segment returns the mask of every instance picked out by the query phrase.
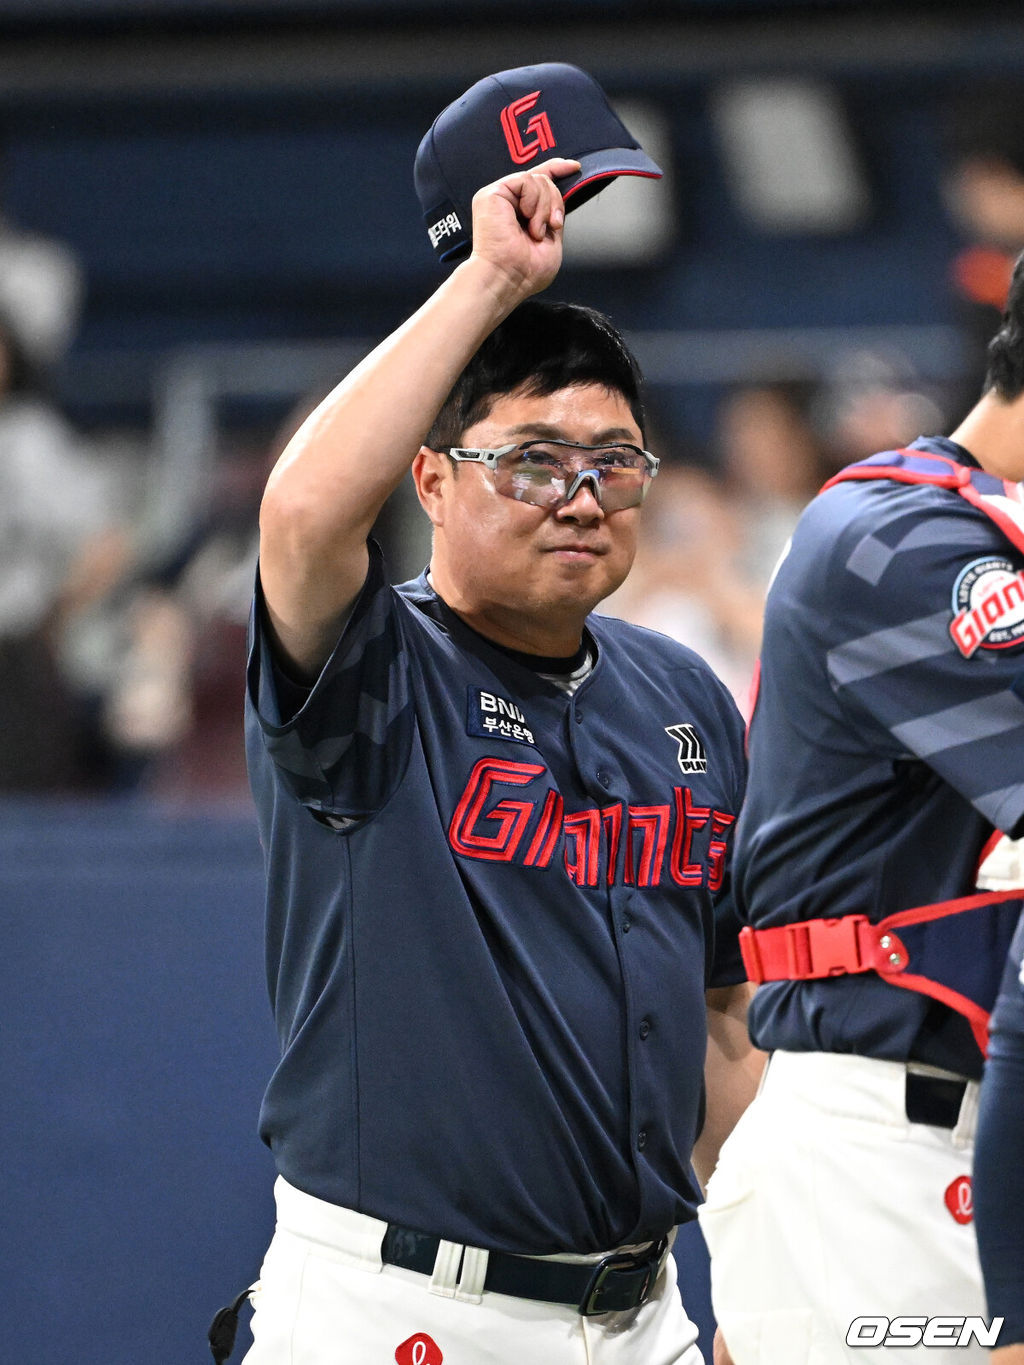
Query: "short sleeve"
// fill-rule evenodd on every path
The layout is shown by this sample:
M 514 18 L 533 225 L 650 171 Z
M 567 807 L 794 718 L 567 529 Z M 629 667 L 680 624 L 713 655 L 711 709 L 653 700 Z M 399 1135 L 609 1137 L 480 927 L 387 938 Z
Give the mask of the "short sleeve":
M 715 903 L 715 942 L 712 967 L 708 983 L 709 987 L 717 987 L 733 985 L 746 980 L 747 976 L 740 951 L 738 935 L 742 927 L 728 880 L 726 886 Z
M 303 705 L 291 716 L 282 711 L 277 693 L 273 653 L 261 592 L 258 584 L 251 617 L 246 706 L 255 719 L 263 747 L 292 796 L 311 809 L 357 821 L 372 815 L 386 803 L 405 771 L 412 737 L 413 713 L 402 618 L 403 604 L 386 580 L 383 556 L 371 541 L 369 574 L 338 642 Z
M 734 895 L 732 865 L 736 819 L 744 801 L 747 769 L 743 720 L 731 697 L 724 695 L 725 714 L 722 725 L 731 751 L 731 770 L 734 789 L 733 806 L 734 818 L 727 828 L 716 833 L 724 844 L 723 874 L 720 888 L 714 894 L 714 948 L 708 982 L 709 988 L 734 985 L 748 979 L 738 943 L 742 922 Z
M 841 604 L 841 639 L 828 652 L 828 675 L 839 702 L 860 717 L 865 713 L 890 736 L 892 753 L 916 756 L 965 798 L 995 827 L 1015 837 L 1024 830 L 1024 559 L 983 515 L 965 504 L 945 512 L 934 507 L 840 548 L 830 574 L 829 600 Z

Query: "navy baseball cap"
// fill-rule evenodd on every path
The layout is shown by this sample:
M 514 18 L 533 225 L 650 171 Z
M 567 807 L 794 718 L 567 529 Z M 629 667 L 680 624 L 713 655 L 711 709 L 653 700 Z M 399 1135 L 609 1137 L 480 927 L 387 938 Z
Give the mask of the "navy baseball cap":
M 471 201 L 479 187 L 554 156 L 580 161 L 581 171 L 556 180 L 569 211 L 587 200 L 620 174 L 660 178 L 663 172 L 635 140 L 612 109 L 600 85 L 582 69 L 566 63 L 545 63 L 502 71 L 479 80 L 441 112 L 419 145 L 413 174 L 431 244 L 441 261 L 455 261 L 468 254 L 471 242 Z

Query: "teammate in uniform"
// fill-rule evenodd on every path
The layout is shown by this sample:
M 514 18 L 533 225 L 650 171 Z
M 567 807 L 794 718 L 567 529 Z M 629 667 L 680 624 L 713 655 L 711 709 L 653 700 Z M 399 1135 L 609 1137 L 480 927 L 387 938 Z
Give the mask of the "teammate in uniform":
M 992 1365 L 1024 1365 L 1024 1122 L 1024 918 L 1019 922 L 992 1020 L 991 1042 L 981 1090 L 976 1150 L 974 1202 L 979 1249 L 990 1315 L 1004 1318 L 999 1347 L 992 1354 Z
M 248 757 L 268 869 L 268 975 L 283 1055 L 266 1092 L 260 1128 L 277 1161 L 278 1226 L 255 1295 L 253 1365 L 282 1361 L 470 1365 L 504 1362 L 700 1362 L 669 1252 L 674 1227 L 694 1217 L 698 1195 L 689 1164 L 702 1121 L 705 1052 L 741 1081 L 737 1097 L 711 1077 L 705 1135 L 711 1142 L 747 1098 L 735 1058 L 750 1051 L 725 858 L 744 783 L 743 726 L 726 690 L 694 653 L 652 632 L 589 613 L 629 572 L 643 497 L 658 465 L 646 451 L 637 366 L 608 321 L 587 309 L 532 300 L 560 268 L 564 206 L 553 179 L 578 171 L 578 163 L 553 159 L 484 187 L 473 199 L 473 251 L 420 310 L 341 383 L 295 434 L 270 478 L 262 506 L 260 570 L 248 680 Z M 384 501 L 410 467 L 435 536 L 429 573 L 394 589 L 368 533 Z
M 971 1209 L 972 1142 L 988 1020 L 1023 895 L 1019 837 L 1024 831 L 1024 510 L 1019 480 L 1024 474 L 1024 264 L 1018 263 L 1004 325 L 992 343 L 985 392 L 951 438 L 924 438 L 841 471 L 805 511 L 768 594 L 759 693 L 749 735 L 750 779 L 733 864 L 745 962 L 757 989 L 749 1012 L 753 1040 L 771 1053 L 761 1091 L 725 1145 L 700 1218 L 712 1256 L 712 1296 L 718 1322 L 736 1365 L 825 1365 L 879 1358 L 978 1361 L 989 1358 L 983 1340 L 948 1324 L 949 1316 L 985 1313 Z

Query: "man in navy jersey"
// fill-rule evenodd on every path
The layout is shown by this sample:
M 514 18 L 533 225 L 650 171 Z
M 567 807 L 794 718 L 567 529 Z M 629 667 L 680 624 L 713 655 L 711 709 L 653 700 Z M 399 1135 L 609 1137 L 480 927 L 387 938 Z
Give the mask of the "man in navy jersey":
M 265 1096 L 260 1128 L 278 1163 L 278 1224 L 255 1297 L 253 1365 L 303 1362 L 486 1365 L 490 1362 L 697 1364 L 696 1334 L 676 1291 L 670 1239 L 699 1201 L 689 1163 L 702 1126 L 707 1159 L 749 1093 L 751 1056 L 725 856 L 744 787 L 742 725 L 725 689 L 695 654 L 659 635 L 589 613 L 629 572 L 643 497 L 658 465 L 645 450 L 638 370 L 616 331 L 590 310 L 533 301 L 560 267 L 564 206 L 553 180 L 579 165 L 555 159 L 485 186 L 473 200 L 473 251 L 419 311 L 340 384 L 296 433 L 271 476 L 262 506 L 260 570 L 248 680 L 247 746 L 268 871 L 268 969 L 282 1056 Z M 435 537 L 429 572 L 395 589 L 368 534 L 384 500 L 410 468 Z
M 992 343 L 985 392 L 951 438 L 920 438 L 907 449 L 882 453 L 841 472 L 806 509 L 770 588 L 765 621 L 760 689 L 749 735 L 750 779 L 733 865 L 744 958 L 756 989 L 749 1016 L 753 1041 L 771 1054 L 760 1092 L 725 1145 L 700 1218 L 712 1255 L 712 1298 L 723 1337 L 736 1365 L 836 1365 L 868 1358 L 985 1360 L 995 1332 L 987 1320 L 972 1217 L 971 1152 L 989 1017 L 1024 893 L 1020 839 L 1024 829 L 1024 438 L 1024 264 L 1018 263 L 1005 324 Z

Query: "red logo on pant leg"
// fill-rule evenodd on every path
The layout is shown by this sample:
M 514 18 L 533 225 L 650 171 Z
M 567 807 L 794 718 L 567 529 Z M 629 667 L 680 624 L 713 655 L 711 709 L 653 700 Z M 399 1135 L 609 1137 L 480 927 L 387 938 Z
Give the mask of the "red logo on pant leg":
M 525 132 L 533 135 L 533 141 L 525 142 L 516 120 L 518 116 L 532 109 L 542 93 L 538 90 L 512 102 L 501 111 L 501 124 L 512 160 L 518 165 L 526 164 L 537 156 L 540 151 L 554 148 L 556 144 L 547 115 L 542 112 L 534 116 L 526 125 Z
M 429 1335 L 422 1333 L 417 1333 L 399 1345 L 395 1352 L 396 1365 L 442 1365 L 443 1357 L 441 1350 Z
M 959 1177 L 951 1183 L 945 1191 L 944 1198 L 946 1206 L 954 1220 L 960 1224 L 967 1224 L 973 1221 L 973 1198 L 972 1185 L 970 1176 L 965 1174 Z

